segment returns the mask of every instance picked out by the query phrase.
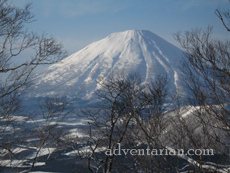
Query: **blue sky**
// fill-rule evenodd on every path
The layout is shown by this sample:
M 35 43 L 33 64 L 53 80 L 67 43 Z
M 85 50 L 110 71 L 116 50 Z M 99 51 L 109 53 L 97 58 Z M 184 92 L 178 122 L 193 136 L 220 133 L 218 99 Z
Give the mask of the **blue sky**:
M 63 43 L 65 49 L 71 54 L 76 52 L 94 41 L 99 40 L 114 32 L 136 29 L 140 29 L 149 30 L 177 46 L 179 46 L 177 42 L 173 39 L 172 33 L 175 33 L 180 30 L 183 31 L 198 28 L 206 29 L 209 25 L 214 27 L 214 32 L 213 36 L 220 39 L 224 39 L 228 38 L 229 34 L 222 25 L 220 21 L 215 14 L 215 8 L 226 9 L 230 8 L 230 4 L 229 0 L 35 0 L 11 0 L 17 6 L 22 7 L 29 3 L 32 3 L 32 7 L 31 11 L 35 14 L 36 21 L 28 25 L 29 28 L 34 31 L 40 33 L 45 32 L 53 36 Z

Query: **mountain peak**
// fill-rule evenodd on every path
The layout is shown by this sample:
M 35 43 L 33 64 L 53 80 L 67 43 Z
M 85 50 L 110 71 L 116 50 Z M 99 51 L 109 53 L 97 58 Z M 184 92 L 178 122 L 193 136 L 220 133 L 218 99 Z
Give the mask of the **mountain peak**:
M 143 35 L 143 34 L 152 33 L 153 34 L 151 31 L 147 30 L 141 30 L 137 29 L 135 30 L 129 30 L 118 32 L 112 33 L 111 35 L 119 33 L 128 34 L 134 34 L 132 35 L 136 34 Z
M 66 58 L 59 63 L 53 65 L 42 71 L 34 76 L 33 79 L 35 85 L 35 89 L 31 94 L 31 96 L 38 96 L 36 97 L 46 96 L 50 94 L 60 94 L 75 98 L 86 99 L 91 98 L 96 90 L 100 87 L 97 83 L 97 79 L 98 77 L 106 79 L 111 74 L 115 74 L 121 71 L 121 70 L 128 74 L 135 73 L 139 73 L 144 81 L 145 82 L 149 82 L 150 80 L 154 80 L 155 76 L 160 73 L 167 75 L 169 82 L 169 88 L 175 91 L 183 90 L 181 83 L 181 76 L 179 70 L 179 62 L 183 52 L 179 49 L 155 34 L 146 30 L 128 30 L 126 31 L 113 33 L 107 37 L 91 44 L 79 51 Z
M 124 38 L 129 39 L 137 37 L 149 37 L 158 36 L 150 31 L 146 30 L 125 30 L 127 31 L 113 33 L 107 37 L 115 37 L 120 38 L 120 37 Z

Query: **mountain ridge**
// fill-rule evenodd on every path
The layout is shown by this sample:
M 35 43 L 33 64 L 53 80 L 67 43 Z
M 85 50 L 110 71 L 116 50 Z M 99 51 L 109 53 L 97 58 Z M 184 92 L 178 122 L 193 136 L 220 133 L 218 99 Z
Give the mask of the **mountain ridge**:
M 64 95 L 71 98 L 76 97 L 85 100 L 92 98 L 95 91 L 100 87 L 96 80 L 99 77 L 105 78 L 113 73 L 113 74 L 122 70 L 128 74 L 135 73 L 139 73 L 143 80 L 143 82 L 149 82 L 150 80 L 154 80 L 155 76 L 160 73 L 167 75 L 169 82 L 169 88 L 176 92 L 184 92 L 181 74 L 179 67 L 181 57 L 184 52 L 175 46 L 153 33 L 147 30 L 128 30 L 126 31 L 113 33 L 106 37 L 98 41 L 92 43 L 77 52 L 62 60 L 62 61 L 47 68 L 33 76 L 32 79 L 35 87 L 30 94 L 29 97 L 43 97 L 54 94 Z

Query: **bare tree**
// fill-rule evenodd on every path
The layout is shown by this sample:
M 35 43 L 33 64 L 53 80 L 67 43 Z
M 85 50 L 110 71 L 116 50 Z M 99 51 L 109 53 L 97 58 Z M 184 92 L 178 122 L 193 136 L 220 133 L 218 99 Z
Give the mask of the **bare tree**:
M 33 116 L 20 116 L 16 115 L 11 117 L 11 122 L 8 123 L 9 125 L 1 135 L 2 138 L 0 146 L 1 148 L 1 166 L 7 168 L 11 172 L 30 172 L 37 162 L 44 162 L 58 158 L 60 154 L 56 154 L 54 153 L 62 149 L 64 153 L 68 146 L 68 143 L 63 139 L 65 133 L 63 129 L 59 128 L 60 123 L 64 121 L 66 117 L 72 110 L 69 106 L 65 98 L 56 97 L 48 98 L 40 100 L 38 106 L 39 108 Z M 18 169 L 24 166 L 24 169 Z
M 99 83 L 103 88 L 96 93 L 102 101 L 99 105 L 93 108 L 87 109 L 82 111 L 83 115 L 89 118 L 89 124 L 90 128 L 88 141 L 90 154 L 87 156 L 88 162 L 88 167 L 91 172 L 97 172 L 101 170 L 105 173 L 108 173 L 112 171 L 116 157 L 114 153 L 102 154 L 98 153 L 99 149 L 101 148 L 105 150 L 113 151 L 119 147 L 119 143 L 122 142 L 132 120 L 133 116 L 132 110 L 130 110 L 129 103 L 133 97 L 134 91 L 136 92 L 141 91 L 140 82 L 139 78 L 135 78 L 134 76 L 126 77 L 123 75 L 117 75 L 117 78 L 113 75 L 106 81 L 101 80 Z M 81 153 L 85 156 L 86 157 L 85 153 Z
M 200 149 L 211 148 L 215 150 L 216 157 L 212 157 L 212 162 L 205 162 L 204 158 L 190 157 L 190 159 L 194 161 L 188 163 L 195 166 L 197 170 L 202 171 L 206 170 L 220 172 L 228 172 L 228 165 L 230 160 L 228 152 L 229 154 L 230 120 L 229 122 L 230 114 L 229 106 L 230 96 L 229 87 L 230 81 L 229 71 L 230 69 L 229 63 L 230 51 L 230 46 L 229 41 L 223 42 L 212 38 L 212 29 L 210 26 L 205 32 L 200 29 L 196 29 L 191 31 L 187 31 L 183 34 L 180 32 L 174 34 L 175 38 L 181 45 L 185 51 L 184 60 L 182 64 L 182 70 L 186 87 L 190 90 L 190 94 L 188 98 L 190 105 L 188 108 L 190 115 L 186 117 L 180 117 L 177 119 L 180 123 L 181 131 L 186 132 L 184 136 L 183 140 L 189 142 L 186 144 L 192 148 Z M 221 19 L 225 27 L 227 27 L 222 19 L 221 13 L 217 10 L 216 12 Z M 188 157 L 183 159 L 188 161 Z M 190 122 L 195 122 L 194 124 Z M 219 159 L 215 158 L 219 157 Z
M 221 11 L 223 10 L 217 9 L 216 9 L 215 13 L 217 16 L 221 21 L 223 25 L 226 29 L 228 31 L 230 31 L 230 13 L 229 9 L 227 10 Z
M 162 138 L 169 121 L 168 120 L 166 114 L 169 107 L 172 103 L 173 98 L 169 98 L 168 94 L 169 90 L 167 87 L 168 79 L 163 75 L 161 74 L 156 76 L 156 79 L 147 85 L 140 95 L 140 97 L 137 97 L 137 101 L 139 104 L 139 109 L 135 109 L 134 117 L 136 123 L 132 125 L 127 134 L 124 142 L 125 146 L 131 150 L 137 151 L 139 152 L 129 157 L 133 167 L 132 172 L 144 172 L 148 173 L 155 172 L 160 172 L 169 171 L 170 167 L 166 161 L 165 163 L 165 156 L 151 153 L 151 152 L 159 150 L 165 148 L 165 144 Z
M 28 173 L 34 165 L 44 148 L 48 149 L 52 145 L 54 149 L 47 153 L 52 153 L 57 150 L 58 142 L 61 138 L 61 133 L 59 136 L 56 130 L 58 125 L 63 118 L 70 111 L 67 111 L 68 105 L 65 99 L 54 97 L 53 99 L 48 98 L 40 102 L 40 107 L 43 123 L 38 123 L 34 120 L 32 115 L 24 111 L 22 95 L 27 91 L 30 84 L 29 78 L 36 67 L 40 65 L 52 64 L 61 61 L 66 55 L 66 51 L 64 51 L 62 45 L 56 41 L 54 37 L 48 37 L 45 33 L 41 36 L 29 31 L 25 26 L 34 21 L 34 16 L 30 11 L 31 4 L 22 9 L 14 6 L 7 0 L 0 0 L 0 76 L 1 74 L 0 83 L 0 157 L 1 162 L 0 166 L 4 167 L 6 166 L 11 168 L 10 172 L 26 161 L 31 164 L 27 170 Z M 21 152 L 25 151 L 35 154 L 30 158 Z M 35 116 L 39 116 L 39 112 L 36 112 Z M 37 138 L 31 143 L 32 138 Z
M 79 154 L 84 158 L 88 158 L 88 167 L 91 172 L 98 172 L 101 170 L 106 173 L 114 171 L 123 172 L 150 172 L 163 171 L 170 168 L 170 166 L 164 167 L 169 164 L 164 161 L 164 157 L 149 155 L 134 155 L 119 153 L 122 146 L 126 151 L 137 150 L 143 147 L 150 150 L 154 149 L 165 148 L 161 138 L 167 125 L 166 111 L 171 102 L 166 103 L 167 93 L 167 78 L 162 75 L 157 75 L 156 80 L 148 84 L 143 84 L 140 76 L 136 74 L 126 76 L 128 75 L 120 74 L 114 74 L 107 80 L 100 80 L 101 89 L 96 93 L 102 101 L 100 104 L 92 108 L 82 110 L 83 115 L 89 119 L 89 124 L 90 128 L 87 142 L 79 146 Z

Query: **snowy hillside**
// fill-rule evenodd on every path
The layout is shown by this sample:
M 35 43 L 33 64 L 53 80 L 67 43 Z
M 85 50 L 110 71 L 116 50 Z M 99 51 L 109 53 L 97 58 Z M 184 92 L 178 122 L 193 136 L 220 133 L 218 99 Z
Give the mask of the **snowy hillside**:
M 103 39 L 91 44 L 79 51 L 66 58 L 60 62 L 51 66 L 35 75 L 32 79 L 35 85 L 34 90 L 30 93 L 29 97 L 41 97 L 53 94 L 60 94 L 72 98 L 88 99 L 92 97 L 94 92 L 100 87 L 96 80 L 99 77 L 105 78 L 112 73 L 120 72 L 122 69 L 126 74 L 136 73 L 140 74 L 144 82 L 154 79 L 155 75 L 161 73 L 167 75 L 169 82 L 169 90 L 184 92 L 181 82 L 182 81 L 179 66 L 183 51 L 151 32 L 144 30 L 129 30 L 127 31 L 114 33 Z

